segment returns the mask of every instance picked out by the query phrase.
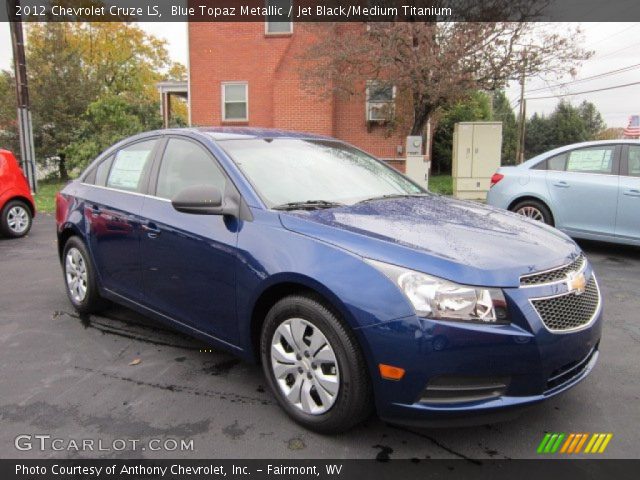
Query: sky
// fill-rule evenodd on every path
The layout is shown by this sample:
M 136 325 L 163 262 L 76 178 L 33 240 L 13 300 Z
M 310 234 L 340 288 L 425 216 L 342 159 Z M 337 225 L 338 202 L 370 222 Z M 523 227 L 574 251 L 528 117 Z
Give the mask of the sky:
M 525 87 L 526 97 L 558 95 L 602 88 L 636 82 L 640 81 L 640 65 L 627 71 L 605 77 L 553 88 L 546 88 L 557 84 L 596 75 L 634 65 L 640 64 L 640 23 L 618 23 L 595 22 L 579 24 L 584 33 L 584 48 L 595 51 L 593 57 L 584 62 L 574 80 L 570 77 L 545 81 L 537 78 L 528 79 Z M 609 127 L 626 127 L 630 114 L 640 114 L 640 84 L 624 88 L 564 97 L 576 105 L 585 100 L 594 103 Z M 171 22 L 161 23 L 144 22 L 139 24 L 145 31 L 167 41 L 168 50 L 173 60 L 187 65 L 188 53 L 188 44 L 186 23 Z M 9 23 L 0 22 L 0 69 L 11 69 L 12 56 L 10 44 Z M 527 115 L 551 113 L 559 101 L 558 97 L 538 100 L 532 99 L 527 101 Z M 507 89 L 507 94 L 516 110 L 520 86 L 514 81 Z M 555 23 L 552 28 L 569 28 L 578 24 Z

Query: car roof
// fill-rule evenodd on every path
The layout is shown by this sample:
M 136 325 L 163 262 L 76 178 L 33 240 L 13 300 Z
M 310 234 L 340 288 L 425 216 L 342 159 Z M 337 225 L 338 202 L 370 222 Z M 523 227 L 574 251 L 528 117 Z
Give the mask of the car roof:
M 594 146 L 605 145 L 628 144 L 640 145 L 640 140 L 634 139 L 616 139 L 612 140 L 599 140 L 576 143 L 563 146 L 544 152 L 522 163 L 522 168 L 529 168 L 536 165 L 540 161 L 546 158 L 549 158 L 553 156 L 576 148 Z
M 203 134 L 216 141 L 243 139 L 260 139 L 283 138 L 298 138 L 322 140 L 336 140 L 330 137 L 311 133 L 290 131 L 267 128 L 239 127 L 189 127 L 185 128 L 161 130 L 164 133 L 192 133 Z

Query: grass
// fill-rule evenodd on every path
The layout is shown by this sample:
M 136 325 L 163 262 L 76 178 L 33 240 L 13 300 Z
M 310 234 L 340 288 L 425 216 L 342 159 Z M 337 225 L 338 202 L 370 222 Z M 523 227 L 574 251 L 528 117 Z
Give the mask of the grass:
M 38 183 L 38 193 L 34 196 L 37 212 L 48 213 L 53 213 L 55 210 L 55 197 L 57 192 L 63 188 L 66 183 L 58 181 L 42 181 Z
M 439 175 L 435 176 L 429 176 L 429 190 L 435 193 L 446 195 L 452 195 L 453 191 L 453 186 L 452 177 L 449 175 Z

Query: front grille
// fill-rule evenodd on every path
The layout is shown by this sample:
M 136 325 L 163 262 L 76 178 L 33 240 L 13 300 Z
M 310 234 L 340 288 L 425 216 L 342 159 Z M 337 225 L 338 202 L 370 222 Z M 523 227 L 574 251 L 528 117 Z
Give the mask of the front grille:
M 542 299 L 531 300 L 533 305 L 541 319 L 549 330 L 561 332 L 578 328 L 589 323 L 595 314 L 598 308 L 600 300 L 600 295 L 595 277 L 592 275 L 585 288 L 585 292 L 581 294 L 569 293 L 559 296 Z
M 569 264 L 561 267 L 543 272 L 525 275 L 520 277 L 520 282 L 521 286 L 531 286 L 562 281 L 566 279 L 568 273 L 578 271 L 580 271 L 584 266 L 586 259 L 582 253 L 578 258 Z
M 581 375 L 585 370 L 598 350 L 598 344 L 589 353 L 586 357 L 581 360 L 570 363 L 552 372 L 547 382 L 545 391 L 548 392 L 571 381 Z

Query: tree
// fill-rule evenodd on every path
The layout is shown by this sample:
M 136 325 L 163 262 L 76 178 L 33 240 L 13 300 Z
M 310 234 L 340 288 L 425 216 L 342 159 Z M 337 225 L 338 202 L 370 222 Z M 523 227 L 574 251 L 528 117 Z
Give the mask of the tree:
M 516 117 L 513 111 L 504 91 L 500 90 L 493 93 L 493 121 L 502 121 L 502 138 L 501 161 L 502 165 L 510 165 L 515 164 L 516 160 L 517 134 L 517 126 Z
M 550 145 L 555 144 L 555 140 L 551 138 L 553 134 L 550 122 L 545 116 L 536 113 L 526 122 L 525 137 L 525 151 L 527 158 L 530 158 L 554 147 Z
M 7 149 L 15 153 L 19 153 L 19 143 L 17 127 L 16 102 L 15 80 L 12 74 L 8 71 L 1 70 L 0 73 L 0 148 Z
M 147 34 L 134 24 L 109 22 L 45 22 L 27 24 L 27 57 L 37 158 L 41 161 L 48 158 L 57 158 L 59 162 L 59 176 L 65 180 L 71 167 L 83 166 L 94 155 L 115 141 L 142 130 L 160 125 L 159 102 L 155 84 L 167 76 L 184 76 L 184 67 L 170 63 L 165 42 Z
M 503 12 L 501 16 L 523 20 L 518 22 L 458 21 L 452 22 L 397 22 L 357 24 L 331 23 L 318 26 L 317 41 L 312 43 L 303 57 L 302 75 L 310 90 L 324 94 L 352 95 L 367 80 L 377 80 L 395 86 L 406 103 L 404 111 L 398 109 L 398 125 L 412 135 L 421 135 L 427 122 L 440 108 L 455 104 L 473 91 L 482 90 L 492 91 L 504 87 L 508 81 L 523 74 L 528 77 L 536 75 L 559 76 L 569 73 L 574 74 L 577 66 L 591 54 L 581 48 L 582 38 L 579 29 L 551 30 L 543 25 L 526 21 L 537 19 L 541 3 L 528 0 L 493 0 L 487 3 L 474 0 L 456 0 L 456 12 L 469 12 L 466 20 L 480 20 L 493 11 Z M 491 11 L 482 10 L 490 3 Z
M 442 113 L 437 121 L 437 125 L 434 130 L 433 141 L 433 170 L 439 174 L 443 172 L 451 173 L 453 131 L 455 123 L 470 121 L 474 121 L 491 120 L 492 113 L 491 108 L 491 99 L 486 93 L 480 92 L 473 92 L 463 101 L 461 101 L 450 107 L 443 109 Z
M 535 114 L 527 122 L 525 144 L 525 150 L 528 158 L 551 149 L 574 143 L 602 138 L 601 134 L 607 131 L 606 126 L 599 112 L 594 105 L 588 102 L 584 102 L 576 108 L 569 102 L 564 100 L 559 102 L 551 115 L 547 116 Z
M 583 101 L 578 108 L 578 112 L 584 123 L 588 139 L 591 140 L 596 139 L 601 132 L 607 127 L 600 113 L 592 102 Z

